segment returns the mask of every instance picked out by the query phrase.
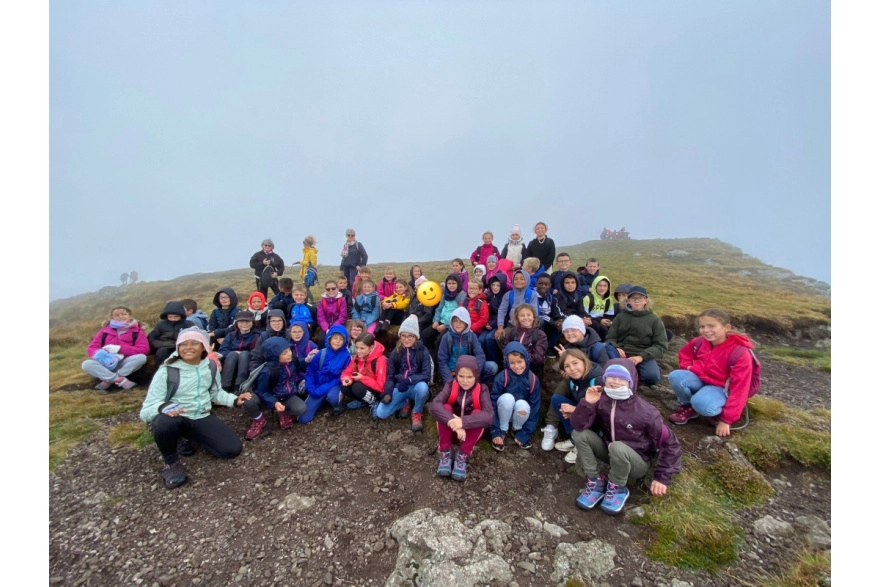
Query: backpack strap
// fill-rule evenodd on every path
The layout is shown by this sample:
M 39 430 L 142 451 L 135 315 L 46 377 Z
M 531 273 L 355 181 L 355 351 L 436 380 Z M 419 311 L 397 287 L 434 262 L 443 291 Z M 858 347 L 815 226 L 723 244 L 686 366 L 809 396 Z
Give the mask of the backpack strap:
M 530 396 L 533 393 L 537 383 L 537 378 L 535 374 L 530 370 L 529 369 L 530 379 L 530 388 L 529 392 Z
M 108 335 L 107 331 L 102 333 L 101 343 L 101 347 L 105 346 Z M 136 341 L 139 333 L 139 330 L 137 330 L 132 333 L 132 343 L 133 345 Z
M 165 399 L 165 403 L 169 402 L 176 392 L 179 386 L 180 378 L 180 373 L 179 368 L 168 366 L 166 369 L 167 381 L 166 385 L 167 389 Z M 209 361 L 213 364 L 215 362 Z
M 325 348 L 320 351 L 319 356 L 319 370 L 323 368 L 324 361 L 326 356 L 326 348 Z

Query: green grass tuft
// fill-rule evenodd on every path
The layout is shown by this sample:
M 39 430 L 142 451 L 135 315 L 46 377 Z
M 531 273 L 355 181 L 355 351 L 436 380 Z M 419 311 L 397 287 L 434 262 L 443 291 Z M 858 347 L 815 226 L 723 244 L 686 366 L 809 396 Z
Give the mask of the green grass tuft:
M 816 552 L 805 550 L 798 557 L 795 562 L 787 572 L 780 576 L 770 578 L 764 583 L 765 587 L 804 587 L 831 586 L 831 560 L 830 551 Z
M 811 367 L 824 372 L 831 373 L 831 353 L 830 348 L 825 350 L 800 349 L 785 347 L 769 347 L 764 349 L 769 355 L 771 359 L 795 365 Z
M 90 436 L 101 427 L 96 421 L 85 418 L 77 418 L 64 421 L 55 426 L 50 426 L 49 433 L 49 465 L 50 471 L 54 470 L 67 455 L 69 451 L 74 445 Z
M 750 468 L 742 466 L 734 461 L 730 456 L 722 453 L 715 462 L 706 469 L 707 473 L 711 475 L 728 499 L 737 507 L 752 507 L 765 501 L 773 495 L 774 491 L 767 481 L 758 473 Z
M 128 422 L 113 427 L 108 434 L 108 440 L 114 447 L 127 446 L 138 448 L 142 448 L 153 443 L 154 439 L 150 431 L 143 422 Z
M 810 430 L 799 426 L 775 422 L 758 421 L 753 423 L 740 437 L 737 442 L 744 455 L 759 469 L 767 471 L 781 466 L 786 460 L 791 459 L 805 466 L 818 466 L 830 472 L 831 466 L 831 432 Z

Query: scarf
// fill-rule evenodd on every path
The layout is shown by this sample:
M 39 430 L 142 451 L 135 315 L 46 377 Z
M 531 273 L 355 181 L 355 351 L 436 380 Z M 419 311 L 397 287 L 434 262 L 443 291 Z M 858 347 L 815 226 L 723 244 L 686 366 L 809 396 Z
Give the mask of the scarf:
M 131 327 L 135 325 L 136 322 L 133 318 L 131 322 L 124 322 L 117 320 L 111 319 L 109 325 L 112 329 L 117 330 L 124 332 Z
M 354 240 L 351 244 L 346 240 L 341 253 L 341 257 L 344 258 L 348 255 L 348 251 L 351 246 L 357 246 L 357 240 Z

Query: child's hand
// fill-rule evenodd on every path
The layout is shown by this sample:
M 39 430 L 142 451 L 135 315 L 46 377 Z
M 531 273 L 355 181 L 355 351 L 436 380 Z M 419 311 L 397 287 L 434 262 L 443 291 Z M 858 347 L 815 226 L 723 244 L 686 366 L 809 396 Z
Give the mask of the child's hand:
M 459 428 L 456 432 L 459 442 L 463 442 L 466 438 L 466 433 L 464 429 L 463 428 Z
M 616 349 L 620 355 L 621 358 L 627 358 L 626 355 L 625 351 L 621 348 L 618 348 Z
M 637 365 L 644 361 L 643 357 L 637 355 L 629 358 L 636 365 Z
M 554 348 L 560 356 L 564 353 L 566 349 L 565 348 L 562 344 L 559 344 L 554 347 Z
M 576 407 L 575 405 L 566 404 L 562 404 L 559 410 L 563 418 L 569 419 L 571 414 L 575 411 Z
M 392 394 L 387 394 L 382 396 L 381 402 L 386 404 L 391 402 L 392 398 Z
M 352 383 L 352 379 L 347 377 L 345 378 L 343 378 L 341 382 L 343 386 L 350 386 Z
M 716 427 L 715 434 L 720 437 L 725 437 L 730 435 L 730 425 L 720 420 Z
M 603 326 L 608 327 L 610 327 L 612 322 L 611 320 L 607 319 L 602 319 L 600 322 Z
M 497 340 L 501 340 L 501 339 L 503 335 L 503 330 L 500 328 L 499 328 L 495 331 L 494 336 L 494 338 Z
M 650 487 L 650 491 L 652 495 L 657 496 L 662 496 L 666 494 L 667 490 L 667 486 L 659 482 L 660 481 L 653 480 Z
M 363 375 L 359 372 L 354 372 L 351 378 L 355 381 L 360 381 Z
M 244 402 L 245 401 L 251 399 L 252 395 L 250 392 L 245 392 L 241 394 L 240 394 L 235 401 L 235 405 L 237 406 L 241 406 Z
M 585 317 L 583 317 L 584 324 L 587 326 L 591 326 L 592 325 L 592 321 L 591 317 L 587 316 Z
M 447 329 L 445 325 L 444 324 L 440 324 L 437 328 L 437 331 L 440 333 L 444 333 Z
M 603 387 L 601 386 L 592 386 L 587 389 L 584 398 L 588 404 L 596 404 L 600 400 Z
M 449 420 L 447 424 L 450 429 L 454 431 L 458 431 L 458 430 L 462 429 L 463 424 L 461 418 L 456 416 Z
M 280 402 L 276 402 L 275 406 L 274 404 L 274 409 L 279 413 L 283 413 L 285 410 L 285 405 Z

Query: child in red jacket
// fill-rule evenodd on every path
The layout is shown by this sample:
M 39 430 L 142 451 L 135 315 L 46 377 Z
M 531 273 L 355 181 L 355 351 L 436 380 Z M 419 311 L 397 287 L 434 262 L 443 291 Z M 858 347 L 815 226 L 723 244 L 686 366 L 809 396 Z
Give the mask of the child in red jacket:
M 341 395 L 351 400 L 347 407 L 353 409 L 375 404 L 385 388 L 387 369 L 387 360 L 384 354 L 385 347 L 375 340 L 374 336 L 368 332 L 364 332 L 355 340 L 356 355 L 343 371 L 341 377 Z
M 668 418 L 675 424 L 682 425 L 702 415 L 708 417 L 715 426 L 715 435 L 722 437 L 730 435 L 730 426 L 739 419 L 749 397 L 757 391 L 757 386 L 753 384 L 753 376 L 758 366 L 750 350 L 755 347 L 746 335 L 732 332 L 730 316 L 720 308 L 710 308 L 701 313 L 698 318 L 700 336 L 692 340 L 679 351 L 680 368 L 670 373 L 669 382 L 682 406 Z
M 471 320 L 471 330 L 479 336 L 483 331 L 488 323 L 489 315 L 489 305 L 485 298 L 481 283 L 477 281 L 470 281 L 468 285 L 468 297 L 463 300 L 461 305 L 467 309 Z
M 470 261 L 474 267 L 480 264 L 484 264 L 488 259 L 492 255 L 499 257 L 500 253 L 498 249 L 493 243 L 494 236 L 491 231 L 485 231 L 482 236 L 482 244 L 476 248 L 470 257 Z

